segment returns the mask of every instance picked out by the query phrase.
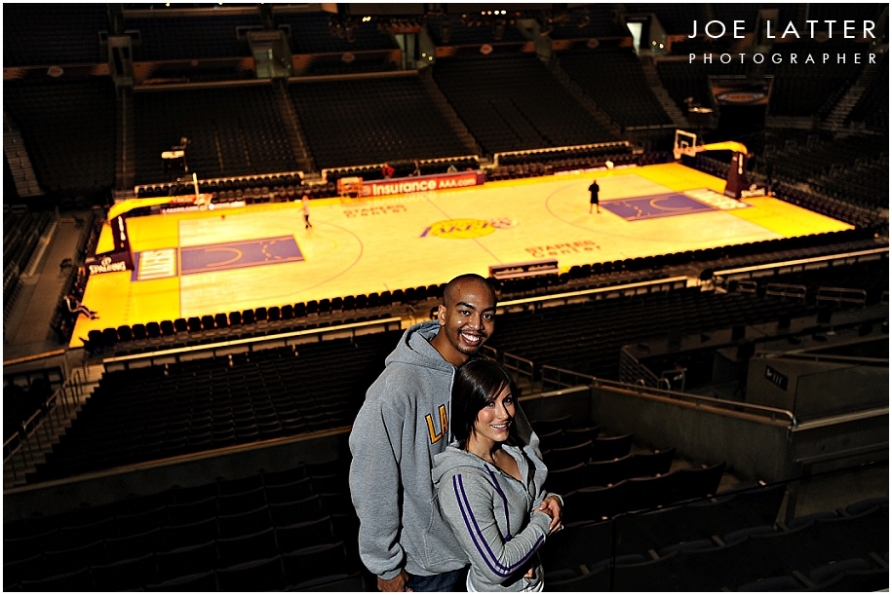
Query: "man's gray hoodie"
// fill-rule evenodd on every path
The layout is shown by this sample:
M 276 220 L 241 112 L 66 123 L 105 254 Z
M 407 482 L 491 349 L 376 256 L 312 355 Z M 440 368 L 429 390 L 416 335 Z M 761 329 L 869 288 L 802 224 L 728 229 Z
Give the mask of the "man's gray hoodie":
M 350 470 L 351 497 L 360 521 L 359 550 L 364 565 L 373 573 L 385 579 L 392 579 L 404 567 L 410 574 L 428 576 L 459 569 L 467 565 L 467 558 L 438 507 L 431 477 L 434 456 L 444 450 L 450 440 L 449 421 L 451 390 L 455 367 L 448 363 L 430 343 L 440 328 L 436 321 L 417 324 L 406 330 L 396 348 L 385 360 L 385 369 L 368 390 L 349 438 L 349 445 L 353 457 Z
M 547 495 L 543 489 L 547 471 L 536 446 L 502 446 L 517 462 L 521 477 L 520 481 L 474 455 L 453 445 L 436 457 L 432 477 L 437 488 L 441 508 L 471 561 L 468 581 L 472 591 L 510 591 L 541 590 L 543 571 L 536 555 L 549 532 L 551 517 L 536 510 Z M 533 577 L 527 579 L 523 574 L 531 567 L 535 569 Z

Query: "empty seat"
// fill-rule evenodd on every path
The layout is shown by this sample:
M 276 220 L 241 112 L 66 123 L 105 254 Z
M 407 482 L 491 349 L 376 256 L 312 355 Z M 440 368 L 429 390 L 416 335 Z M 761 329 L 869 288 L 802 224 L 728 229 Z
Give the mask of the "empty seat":
M 103 329 L 102 334 L 102 339 L 104 346 L 108 347 L 112 347 L 117 344 L 118 340 L 118 336 L 117 329 L 111 327 Z
M 549 469 L 565 469 L 576 465 L 588 461 L 592 451 L 592 441 L 587 441 L 577 445 L 566 447 L 556 448 L 546 451 L 542 454 L 544 462 Z
M 610 460 L 623 457 L 630 454 L 632 442 L 632 434 L 626 434 L 624 435 L 609 437 L 600 437 L 593 441 L 592 445 L 591 458 L 592 461 L 599 461 Z
M 540 435 L 549 434 L 558 430 L 563 431 L 567 429 L 572 421 L 572 415 L 569 414 L 564 416 L 560 416 L 555 418 L 543 419 L 535 419 L 530 422 L 533 428 L 539 436 Z
M 274 591 L 281 590 L 285 582 L 285 578 L 282 567 L 282 562 L 280 556 L 270 556 L 239 563 L 226 567 L 217 570 L 217 578 L 220 591 L 229 592 L 262 591 Z M 260 555 L 260 551 L 247 550 L 243 553 L 251 556 Z M 225 563 L 221 557 L 221 565 Z M 246 542 L 245 546 L 252 546 Z
M 347 557 L 346 550 L 343 542 L 316 545 L 291 552 L 282 555 L 283 566 L 289 584 L 294 585 L 316 578 L 348 572 L 352 569 Z
M 261 558 L 268 558 L 277 554 L 277 548 L 275 531 L 272 527 L 255 533 L 229 538 L 221 538 L 217 540 L 218 558 L 220 566 L 227 566 Z
M 221 329 L 229 327 L 229 321 L 225 313 L 218 313 L 214 315 L 214 324 L 216 328 Z
M 627 455 L 613 460 L 591 461 L 586 465 L 587 477 L 587 485 L 592 486 L 606 486 L 620 482 L 633 476 L 632 471 L 632 455 Z
M 656 450 L 651 453 L 636 453 L 631 456 L 630 463 L 630 476 L 651 476 L 660 475 L 668 473 L 675 456 L 676 448 L 674 447 L 668 449 Z

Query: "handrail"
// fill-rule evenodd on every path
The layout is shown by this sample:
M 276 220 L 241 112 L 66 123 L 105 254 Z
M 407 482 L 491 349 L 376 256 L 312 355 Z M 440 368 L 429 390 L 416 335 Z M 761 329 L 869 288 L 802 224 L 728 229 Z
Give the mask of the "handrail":
M 832 287 L 819 287 L 816 296 L 816 303 L 829 302 L 837 304 L 844 302 L 864 306 L 867 301 L 867 291 L 863 289 Z
M 811 263 L 833 262 L 853 258 L 857 260 L 863 257 L 884 254 L 888 254 L 889 250 L 888 246 L 885 247 L 875 248 L 840 254 L 820 256 L 781 262 L 777 262 L 729 269 L 715 270 L 713 274 L 714 278 L 731 277 L 729 276 L 762 271 L 766 271 L 790 266 L 803 265 Z
M 14 480 L 20 479 L 26 472 L 29 464 L 35 463 L 36 458 L 35 452 L 42 452 L 44 445 L 43 441 L 51 442 L 59 421 L 54 413 L 61 408 L 66 415 L 70 415 L 71 407 L 69 392 L 70 385 L 63 385 L 52 394 L 45 402 L 43 406 L 22 423 L 18 432 L 4 441 L 3 446 L 3 459 L 4 469 L 8 466 Z M 18 459 L 16 455 L 21 452 L 21 465 L 17 464 Z M 76 387 L 78 393 L 81 387 Z
M 788 410 L 740 402 L 732 402 L 720 399 L 639 385 L 632 385 L 625 383 L 603 379 L 552 366 L 544 365 L 540 367 L 543 384 L 548 381 L 548 372 L 553 371 L 557 373 L 557 381 L 550 381 L 555 384 L 566 387 L 584 385 L 597 387 L 601 386 L 635 392 L 640 395 L 665 398 L 687 402 L 692 404 L 698 408 L 705 405 L 732 413 L 739 413 L 741 409 L 746 413 L 762 417 L 766 417 L 773 421 L 778 417 L 784 417 L 792 427 L 796 427 L 798 422 L 794 414 Z M 558 381 L 563 375 L 577 379 L 572 383 L 562 383 Z
M 501 309 L 512 306 L 541 303 L 546 302 L 569 300 L 574 298 L 585 297 L 597 294 L 614 292 L 647 287 L 655 287 L 668 284 L 683 283 L 687 286 L 688 277 L 684 276 L 677 276 L 652 280 L 596 288 L 543 296 L 531 297 L 505 301 L 497 303 L 497 308 Z
M 3 366 L 5 367 L 52 357 L 61 356 L 67 352 L 63 349 L 58 349 L 53 351 L 29 355 L 3 361 Z

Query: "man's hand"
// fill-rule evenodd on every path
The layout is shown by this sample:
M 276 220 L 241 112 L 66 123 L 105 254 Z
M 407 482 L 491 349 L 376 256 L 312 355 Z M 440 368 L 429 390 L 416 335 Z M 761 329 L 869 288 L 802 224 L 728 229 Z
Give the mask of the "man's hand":
M 553 496 L 548 496 L 540 505 L 539 510 L 549 512 L 552 519 L 549 529 L 550 532 L 554 532 L 563 528 L 562 521 L 562 508 L 560 500 Z
M 407 572 L 403 569 L 398 575 L 391 579 L 387 580 L 379 576 L 377 579 L 378 590 L 384 592 L 399 592 L 410 591 L 412 590 L 407 588 L 408 576 Z

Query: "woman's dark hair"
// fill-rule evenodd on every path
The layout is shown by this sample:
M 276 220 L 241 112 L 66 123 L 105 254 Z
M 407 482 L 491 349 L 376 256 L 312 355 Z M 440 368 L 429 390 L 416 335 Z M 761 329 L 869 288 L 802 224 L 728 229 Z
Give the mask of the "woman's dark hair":
M 518 396 L 518 390 L 508 373 L 498 364 L 486 359 L 471 359 L 457 370 L 452 387 L 452 419 L 451 423 L 453 436 L 457 440 L 459 448 L 465 449 L 472 433 L 479 411 L 484 408 L 489 401 L 494 400 L 505 387 L 508 387 L 515 400 Z M 510 431 L 513 435 L 513 423 Z

